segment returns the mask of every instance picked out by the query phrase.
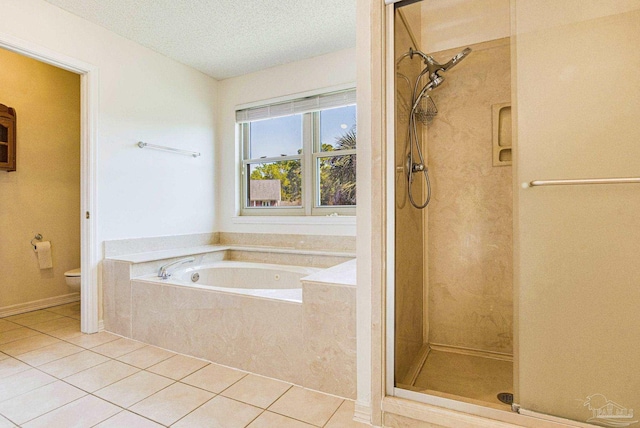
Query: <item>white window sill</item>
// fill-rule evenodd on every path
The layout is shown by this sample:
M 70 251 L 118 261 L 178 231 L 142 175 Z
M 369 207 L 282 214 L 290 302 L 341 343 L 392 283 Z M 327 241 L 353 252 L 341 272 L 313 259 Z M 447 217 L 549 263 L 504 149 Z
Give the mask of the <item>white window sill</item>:
M 235 224 L 267 224 L 290 225 L 356 225 L 356 216 L 347 216 L 343 215 L 341 216 L 234 216 L 231 221 Z

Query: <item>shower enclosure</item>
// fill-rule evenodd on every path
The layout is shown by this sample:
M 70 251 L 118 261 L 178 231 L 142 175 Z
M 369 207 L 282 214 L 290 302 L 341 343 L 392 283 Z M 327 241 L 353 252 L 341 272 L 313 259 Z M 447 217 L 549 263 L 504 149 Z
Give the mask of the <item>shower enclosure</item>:
M 394 177 L 394 189 L 388 189 L 387 215 L 393 235 L 388 253 L 387 358 L 387 394 L 514 422 L 515 413 L 554 422 L 558 417 L 605 426 L 627 426 L 637 422 L 632 408 L 640 409 L 640 314 L 640 265 L 632 256 L 640 254 L 640 120 L 640 73 L 640 56 L 632 52 L 640 42 L 640 4 L 632 1 L 582 1 L 468 0 L 456 1 L 400 1 L 390 6 L 388 70 L 393 70 L 388 86 L 394 109 L 393 137 L 388 141 L 387 174 Z
M 449 34 L 435 34 L 421 22 L 431 13 L 419 1 L 397 9 L 395 26 L 396 76 L 396 225 L 396 383 L 406 388 L 446 397 L 460 397 L 499 406 L 498 394 L 512 394 L 512 317 L 512 178 L 511 161 L 493 162 L 492 106 L 498 115 L 501 147 L 510 147 L 510 50 L 508 36 L 490 40 L 477 36 L 464 46 L 457 46 L 458 38 L 448 39 Z

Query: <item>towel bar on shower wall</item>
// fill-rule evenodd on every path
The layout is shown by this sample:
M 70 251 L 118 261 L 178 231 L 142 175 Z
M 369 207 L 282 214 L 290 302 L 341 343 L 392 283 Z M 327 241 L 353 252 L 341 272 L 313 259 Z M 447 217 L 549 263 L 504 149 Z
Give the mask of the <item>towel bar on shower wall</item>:
M 626 178 L 610 178 L 588 179 L 568 179 L 546 180 L 537 180 L 521 183 L 524 189 L 532 187 L 564 185 L 576 185 L 599 184 L 631 184 L 636 183 L 640 184 L 640 178 L 634 177 L 628 177 Z

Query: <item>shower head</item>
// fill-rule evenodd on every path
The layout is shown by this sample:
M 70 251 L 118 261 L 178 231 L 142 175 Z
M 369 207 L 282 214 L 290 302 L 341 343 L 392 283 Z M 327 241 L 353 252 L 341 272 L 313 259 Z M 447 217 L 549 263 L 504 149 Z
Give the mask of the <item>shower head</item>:
M 458 63 L 468 55 L 471 51 L 471 49 L 467 47 L 461 52 L 457 54 L 448 62 L 442 66 L 442 71 L 447 71 Z

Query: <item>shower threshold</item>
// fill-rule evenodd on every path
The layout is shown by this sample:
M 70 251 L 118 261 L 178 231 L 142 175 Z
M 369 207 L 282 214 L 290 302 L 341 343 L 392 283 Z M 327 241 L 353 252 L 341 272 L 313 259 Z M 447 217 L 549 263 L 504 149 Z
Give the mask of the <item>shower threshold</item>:
M 424 393 L 505 410 L 510 409 L 509 405 L 502 402 L 498 399 L 498 395 L 504 393 L 513 393 L 513 362 L 488 356 L 472 355 L 455 351 L 429 349 L 426 358 L 422 357 L 423 362 L 413 377 L 409 385 L 398 385 L 398 387 Z

